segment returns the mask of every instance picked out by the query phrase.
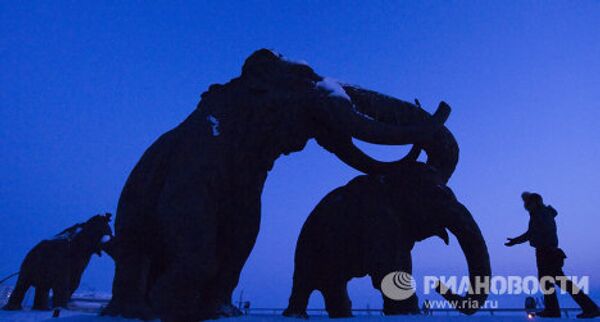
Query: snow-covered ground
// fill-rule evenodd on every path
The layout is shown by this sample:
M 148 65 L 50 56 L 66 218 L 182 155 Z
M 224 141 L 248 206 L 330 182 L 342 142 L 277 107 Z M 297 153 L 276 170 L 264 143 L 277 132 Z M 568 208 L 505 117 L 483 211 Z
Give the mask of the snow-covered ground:
M 446 316 L 444 313 L 437 316 L 409 316 L 387 317 L 377 316 L 373 315 L 369 316 L 362 316 L 346 319 L 340 319 L 330 320 L 324 316 L 311 316 L 309 321 L 319 321 L 323 322 L 327 321 L 344 322 L 402 322 L 406 321 L 436 322 L 442 322 L 446 321 L 455 322 L 487 322 L 528 322 L 534 320 L 546 321 L 544 319 L 536 318 L 529 320 L 526 316 L 522 315 L 491 316 L 488 314 L 484 314 L 472 316 Z M 134 320 L 118 318 L 99 317 L 97 314 L 88 314 L 77 312 L 63 310 L 59 318 L 52 318 L 52 312 L 34 312 L 30 311 L 12 312 L 0 311 L 0 322 L 41 322 L 43 321 L 54 322 L 130 322 Z M 234 322 L 286 322 L 303 321 L 301 320 L 291 319 L 276 315 L 248 315 L 237 318 L 220 319 L 221 321 Z M 567 318 L 560 319 L 551 319 L 551 321 L 570 320 Z

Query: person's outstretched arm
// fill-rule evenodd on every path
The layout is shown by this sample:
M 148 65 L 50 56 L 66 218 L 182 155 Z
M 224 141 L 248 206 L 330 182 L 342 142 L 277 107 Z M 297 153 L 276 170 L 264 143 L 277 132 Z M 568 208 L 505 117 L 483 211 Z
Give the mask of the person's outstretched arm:
M 505 244 L 505 246 L 511 247 L 512 246 L 526 242 L 529 240 L 529 230 L 517 237 L 513 238 L 507 238 L 508 241 Z

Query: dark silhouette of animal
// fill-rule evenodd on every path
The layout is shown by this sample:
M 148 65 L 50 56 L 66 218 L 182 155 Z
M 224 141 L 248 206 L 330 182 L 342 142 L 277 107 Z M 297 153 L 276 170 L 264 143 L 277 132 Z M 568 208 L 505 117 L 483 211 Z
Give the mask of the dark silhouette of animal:
M 7 310 L 18 310 L 22 309 L 21 303 L 27 290 L 31 287 L 35 287 L 33 310 L 49 310 L 49 290 L 53 292 L 52 306 L 57 308 L 66 306 L 72 295 L 79 286 L 81 277 L 91 258 L 94 253 L 101 256 L 102 244 L 112 238 L 112 231 L 110 227 L 111 214 L 95 215 L 87 221 L 68 228 L 48 240 L 44 240 L 36 245 L 26 256 L 21 266 L 17 282 L 8 302 L 2 309 Z
M 474 278 L 478 276 L 490 276 L 491 272 L 489 258 L 485 242 L 476 223 L 467 208 L 458 201 L 439 173 L 434 168 L 419 162 L 404 162 L 394 174 L 357 176 L 345 185 L 334 190 L 321 200 L 308 217 L 302 229 L 296 246 L 293 285 L 288 307 L 284 312 L 284 316 L 306 317 L 306 308 L 309 297 L 314 290 L 320 291 L 324 297 L 329 317 L 351 317 L 351 303 L 347 291 L 347 282 L 353 278 L 369 275 L 374 288 L 381 290 L 382 279 L 391 272 L 401 271 L 412 274 L 411 251 L 415 243 L 432 236 L 439 236 L 448 244 L 447 228 L 456 236 L 468 263 L 471 285 L 475 285 Z M 418 313 L 419 309 L 416 294 L 401 301 L 390 299 L 382 292 L 384 314 L 389 315 Z M 452 303 L 456 303 L 458 311 L 469 314 L 474 313 L 487 297 L 487 293 L 469 294 L 464 297 L 449 292 L 441 294 Z
M 254 245 L 259 229 L 262 188 L 268 173 L 279 156 L 302 150 L 309 139 L 313 139 L 353 168 L 369 173 L 385 172 L 396 168 L 397 162 L 382 162 L 372 159 L 353 145 L 352 138 L 378 144 L 416 144 L 428 153 L 428 163 L 434 164 L 449 177 L 456 164 L 458 149 L 453 136 L 443 124 L 450 113 L 450 107 L 442 102 L 433 116 L 416 105 L 374 92 L 344 84 L 319 76 L 310 66 L 292 62 L 269 50 L 263 49 L 255 52 L 245 61 L 241 75 L 225 84 L 214 84 L 204 93 L 196 109 L 179 125 L 161 136 L 148 148 L 130 174 L 120 197 L 116 217 L 113 255 L 116 265 L 112 300 L 102 314 L 132 318 L 149 319 L 157 315 L 164 321 L 189 321 L 241 314 L 231 303 L 231 294 L 238 282 L 240 272 Z

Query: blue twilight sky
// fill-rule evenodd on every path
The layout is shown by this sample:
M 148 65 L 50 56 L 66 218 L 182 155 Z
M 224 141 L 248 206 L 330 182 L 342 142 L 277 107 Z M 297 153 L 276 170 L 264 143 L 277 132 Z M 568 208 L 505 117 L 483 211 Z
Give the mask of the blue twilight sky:
M 541 192 L 556 209 L 561 245 L 569 256 L 565 269 L 568 274 L 590 275 L 594 297 L 600 292 L 600 215 L 599 208 L 600 120 L 600 3 L 596 1 L 479 1 L 349 2 L 318 1 L 162 2 L 0 2 L 0 276 L 16 271 L 24 255 L 36 242 L 98 212 L 115 210 L 120 191 L 130 170 L 154 139 L 183 120 L 194 108 L 201 94 L 211 83 L 224 82 L 238 75 L 244 59 L 257 48 L 270 47 L 289 57 L 306 60 L 319 73 L 409 100 L 417 98 L 431 111 L 442 98 L 454 108 L 448 124 L 461 145 L 460 163 L 450 184 L 460 199 L 471 209 L 486 237 L 495 274 L 535 274 L 534 251 L 525 245 L 508 249 L 502 245 L 505 238 L 525 231 L 528 217 L 520 205 L 519 193 L 526 188 Z M 303 152 L 280 158 L 269 176 L 263 195 L 262 227 L 256 246 L 243 272 L 236 296 L 242 291 L 254 306 L 285 306 L 290 291 L 295 241 L 306 216 L 325 194 L 358 174 L 311 141 Z M 434 238 L 414 247 L 415 274 L 466 274 L 466 264 L 454 238 L 449 246 Z M 109 291 L 114 268 L 108 257 L 94 258 L 84 278 L 83 287 Z M 352 281 L 350 291 L 355 307 L 379 307 L 381 302 L 367 279 Z M 365 146 L 374 156 L 390 160 L 402 155 L 406 149 Z M 311 305 L 322 306 L 320 296 L 312 296 Z

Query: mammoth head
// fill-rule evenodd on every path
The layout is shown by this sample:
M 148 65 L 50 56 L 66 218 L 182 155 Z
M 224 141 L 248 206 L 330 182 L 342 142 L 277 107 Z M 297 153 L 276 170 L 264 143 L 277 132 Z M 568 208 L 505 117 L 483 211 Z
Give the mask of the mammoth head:
M 112 217 L 112 213 L 106 213 L 102 215 L 100 214 L 91 217 L 89 220 L 82 224 L 82 235 L 85 235 L 87 239 L 89 239 L 94 246 L 94 252 L 100 257 L 105 244 L 109 243 L 113 237 L 113 233 L 110 224 Z
M 260 49 L 246 59 L 238 82 L 242 83 L 248 95 L 252 95 L 252 101 L 265 105 L 276 106 L 274 114 L 281 111 L 278 121 L 290 136 L 304 143 L 310 138 L 315 138 L 320 145 L 357 170 L 367 173 L 386 173 L 394 170 L 400 162 L 383 162 L 375 160 L 364 153 L 353 144 L 352 138 L 370 143 L 389 145 L 414 145 L 412 151 L 405 159 L 416 159 L 421 149 L 427 153 L 428 159 L 427 163 L 437 169 L 446 181 L 450 178 L 458 160 L 458 146 L 453 136 L 444 125 L 451 111 L 449 106 L 444 102 L 440 103 L 436 112 L 432 115 L 417 105 L 375 92 L 339 82 L 330 78 L 321 76 L 305 63 L 292 61 L 270 50 Z
M 469 271 L 470 291 L 463 296 L 454 293 L 442 284 L 438 283 L 436 290 L 462 313 L 473 314 L 482 306 L 488 295 L 486 286 L 489 291 L 489 279 L 491 275 L 491 268 L 486 243 L 476 222 L 469 210 L 457 200 L 451 189 L 445 185 L 438 173 L 427 165 L 417 162 L 406 162 L 400 169 L 401 171 L 384 177 L 388 190 L 396 198 L 397 208 L 406 210 L 399 214 L 402 222 L 407 224 L 413 242 L 433 236 L 439 236 L 447 245 L 449 241 L 448 231 L 455 236 L 465 256 Z

